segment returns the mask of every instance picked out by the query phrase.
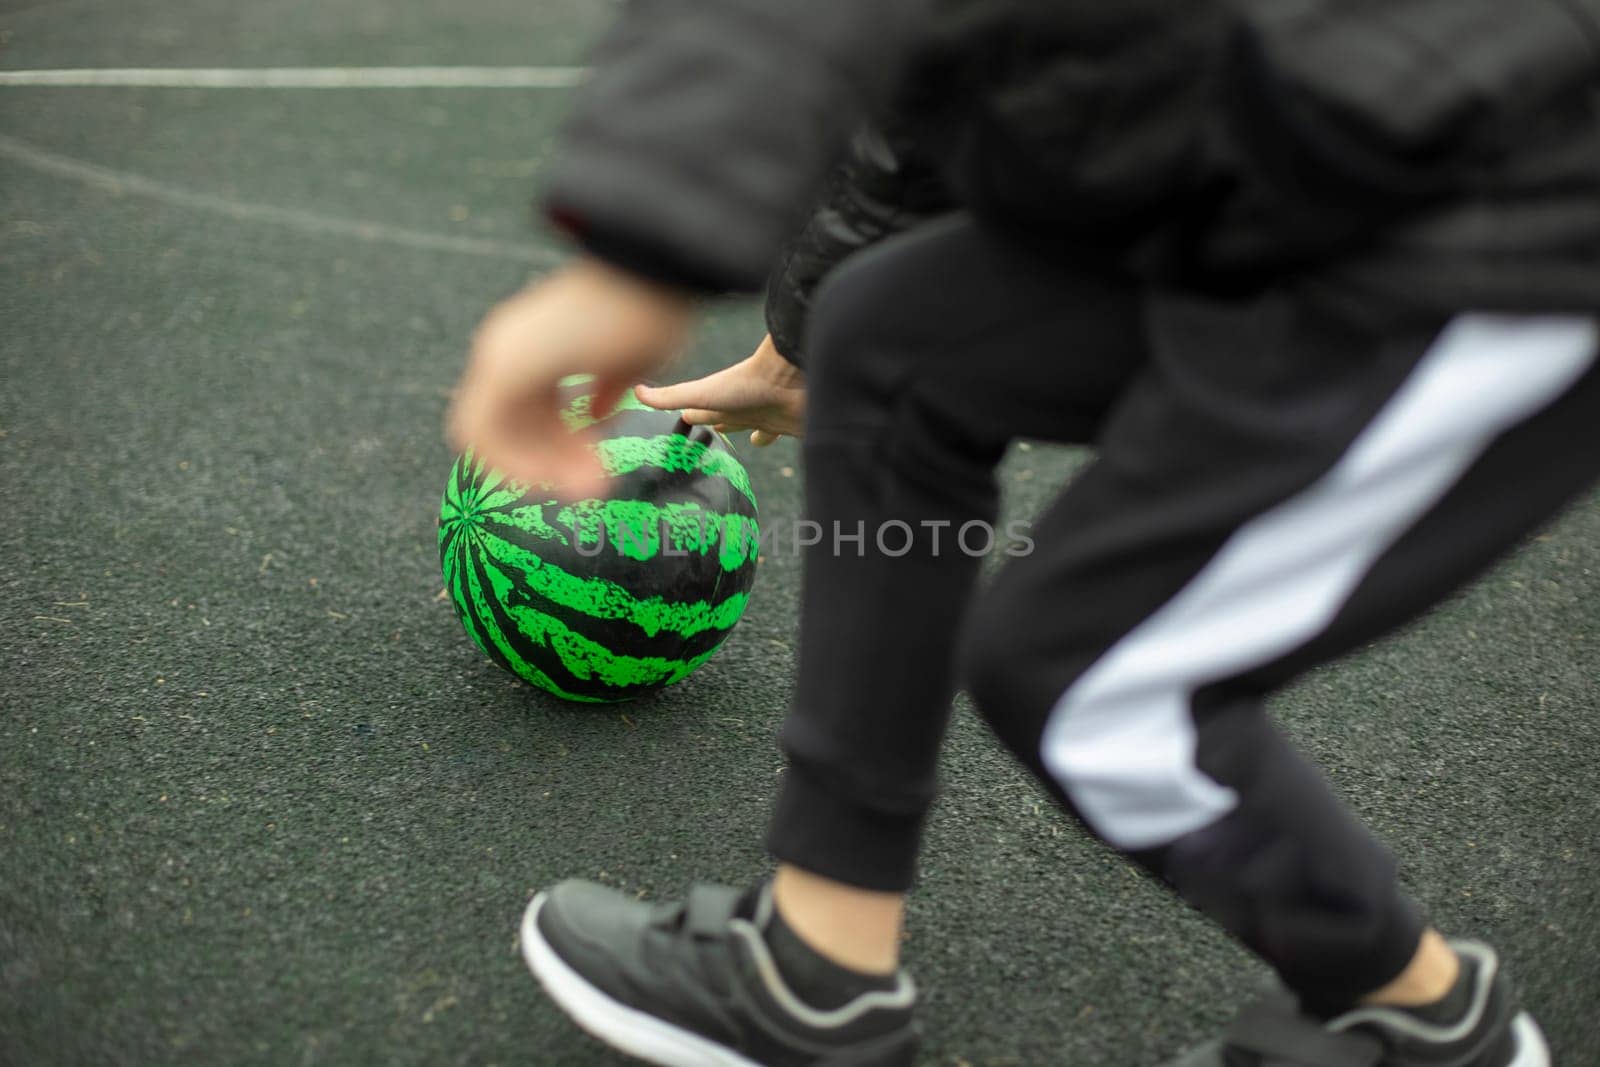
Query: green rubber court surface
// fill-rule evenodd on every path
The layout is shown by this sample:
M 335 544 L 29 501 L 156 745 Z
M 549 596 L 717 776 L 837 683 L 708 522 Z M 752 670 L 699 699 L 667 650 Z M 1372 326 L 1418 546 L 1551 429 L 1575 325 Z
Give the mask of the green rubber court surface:
M 578 874 L 651 895 L 676 894 L 695 878 L 744 883 L 766 868 L 759 837 L 781 765 L 772 738 L 791 686 L 799 568 L 790 554 L 763 561 L 747 617 L 705 669 L 654 700 L 621 707 L 565 707 L 512 680 L 477 652 L 441 595 L 434 522 L 452 456 L 440 437 L 441 414 L 473 325 L 488 305 L 560 258 L 528 210 L 570 92 L 564 89 L 52 87 L 0 83 L 0 1064 L 13 1065 L 619 1064 L 560 1017 L 526 974 L 513 944 L 520 911 L 535 888 Z M 1600 1065 L 1600 496 L 1591 495 L 1484 581 L 1397 639 L 1306 680 L 1276 703 L 1279 717 L 1401 856 L 1407 882 L 1446 931 L 1483 935 L 1502 947 L 1566 1065 Z M 925 993 L 928 1065 L 1151 1065 L 1220 1024 L 1263 974 L 1247 956 L 1056 814 L 962 706 L 951 742 L 906 953 Z M 567 67 L 580 62 L 611 6 L 573 0 L 80 1 L 0 4 L 0 68 Z M 1086 458 L 1079 452 L 1019 447 L 1005 465 L 1009 519 L 1033 512 Z M 744 355 L 760 337 L 759 309 L 742 304 L 714 308 L 684 372 L 701 372 Z M 766 519 L 799 516 L 799 455 L 791 442 L 744 454 Z

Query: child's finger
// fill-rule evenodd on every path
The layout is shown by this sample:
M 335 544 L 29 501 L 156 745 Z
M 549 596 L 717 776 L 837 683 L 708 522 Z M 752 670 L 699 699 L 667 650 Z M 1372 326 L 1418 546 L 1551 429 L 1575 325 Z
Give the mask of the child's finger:
M 737 416 L 727 412 L 710 409 L 689 408 L 681 411 L 681 417 L 691 425 L 711 425 L 726 424 L 733 429 L 739 429 L 743 428 Z
M 559 499 L 572 500 L 604 496 L 609 481 L 598 458 L 588 445 L 586 435 L 564 433 L 559 437 L 551 437 L 540 440 L 502 438 L 495 442 L 497 463 L 493 464 L 512 480 L 525 486 L 544 485 Z
M 605 417 L 613 412 L 624 394 L 633 383 L 629 378 L 618 376 L 601 376 L 597 381 L 591 395 L 591 413 L 596 417 Z
M 693 407 L 703 411 L 708 404 L 716 402 L 719 391 L 727 393 L 728 368 L 705 377 L 665 386 L 638 385 L 634 392 L 640 401 L 651 407 L 666 409 Z
M 750 441 L 753 446 L 758 447 L 767 447 L 779 440 L 782 435 L 763 430 L 758 429 L 753 431 L 750 436 Z

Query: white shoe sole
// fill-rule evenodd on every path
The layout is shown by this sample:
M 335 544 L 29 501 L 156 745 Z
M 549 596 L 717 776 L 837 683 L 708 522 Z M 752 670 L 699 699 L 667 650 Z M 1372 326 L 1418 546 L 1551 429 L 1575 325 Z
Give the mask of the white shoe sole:
M 761 1065 L 703 1037 L 624 1004 L 592 985 L 562 960 L 540 933 L 537 918 L 547 896 L 542 892 L 531 901 L 522 920 L 520 938 L 521 951 L 528 967 L 552 999 L 587 1032 L 621 1052 L 662 1067 L 757 1067 Z
M 1508 1067 L 1551 1067 L 1551 1055 L 1545 1036 L 1536 1021 L 1526 1012 L 1521 1012 L 1513 1019 L 1512 1030 L 1516 1040 L 1516 1052 Z

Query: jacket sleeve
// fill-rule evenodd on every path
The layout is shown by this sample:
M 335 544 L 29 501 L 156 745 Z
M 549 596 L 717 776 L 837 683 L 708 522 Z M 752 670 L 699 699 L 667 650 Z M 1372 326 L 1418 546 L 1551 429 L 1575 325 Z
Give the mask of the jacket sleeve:
M 666 282 L 701 291 L 756 291 L 854 129 L 889 98 L 922 24 L 924 0 L 630 0 L 596 54 L 592 78 L 580 92 L 543 195 L 547 215 L 598 256 Z
M 955 207 L 940 172 L 908 133 L 890 125 L 881 130 L 865 126 L 851 139 L 847 153 L 829 176 L 813 213 L 796 235 L 787 243 L 768 281 L 765 311 L 768 330 L 779 353 L 797 366 L 802 362 L 805 324 L 815 290 L 826 275 L 852 254 Z

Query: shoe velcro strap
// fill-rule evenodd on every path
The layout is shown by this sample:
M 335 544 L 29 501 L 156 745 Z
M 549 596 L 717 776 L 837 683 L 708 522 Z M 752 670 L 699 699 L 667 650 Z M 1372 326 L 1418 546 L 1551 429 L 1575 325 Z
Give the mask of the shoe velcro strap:
M 1315 1020 L 1299 1013 L 1285 1002 L 1265 1001 L 1245 1007 L 1230 1027 L 1225 1038 L 1225 1045 L 1258 1056 L 1262 1067 L 1378 1067 L 1384 1053 L 1384 1045 L 1372 1035 L 1355 1031 L 1332 1032 Z
M 725 933 L 734 914 L 741 894 L 739 890 L 725 886 L 698 884 L 690 887 L 685 904 L 685 924 L 691 935 L 698 937 L 717 937 Z

